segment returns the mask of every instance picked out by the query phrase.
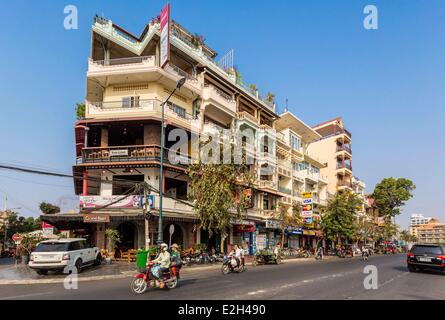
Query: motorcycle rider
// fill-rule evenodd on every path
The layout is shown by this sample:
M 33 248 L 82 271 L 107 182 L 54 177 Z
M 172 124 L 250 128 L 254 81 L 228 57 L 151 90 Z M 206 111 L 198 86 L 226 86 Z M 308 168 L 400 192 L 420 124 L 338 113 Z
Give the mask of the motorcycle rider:
M 234 246 L 234 252 L 237 263 L 237 267 L 239 267 L 242 259 L 243 257 L 243 251 L 236 243 Z
M 180 269 L 182 265 L 182 261 L 180 256 L 179 247 L 175 242 L 171 247 L 171 257 L 172 263 L 173 263 Z
M 169 252 L 168 251 L 168 245 L 164 243 L 163 242 L 160 246 L 160 252 L 157 258 L 152 261 L 155 264 L 159 264 L 160 266 L 159 273 L 159 277 L 156 277 L 155 273 L 153 275 L 160 280 L 159 287 L 162 289 L 164 287 L 164 283 L 161 278 L 162 278 L 163 271 L 164 272 L 169 271 L 170 266 L 171 262 L 171 256 Z

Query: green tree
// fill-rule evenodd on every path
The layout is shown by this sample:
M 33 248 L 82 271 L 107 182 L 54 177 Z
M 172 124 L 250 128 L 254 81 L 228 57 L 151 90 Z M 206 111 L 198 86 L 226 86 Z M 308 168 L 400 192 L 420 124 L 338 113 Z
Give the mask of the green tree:
M 76 106 L 76 115 L 78 120 L 84 119 L 85 118 L 86 108 L 85 103 L 77 103 Z
M 18 216 L 18 214 L 14 212 L 13 211 L 8 218 L 7 231 L 7 238 L 10 239 L 13 234 L 18 233 L 22 234 L 27 233 L 41 229 L 41 223 L 40 219 L 36 219 L 32 217 L 28 217 L 26 218 L 22 216 Z M 5 224 L 1 228 L 1 236 L 0 238 L 2 241 L 5 234 Z
M 39 206 L 40 210 L 45 214 L 55 214 L 60 212 L 60 208 L 57 206 L 49 203 L 43 202 L 41 202 Z
M 391 177 L 383 179 L 379 184 L 377 184 L 372 195 L 375 200 L 378 211 L 380 216 L 390 217 L 394 217 L 400 214 L 400 208 L 413 196 L 412 191 L 416 188 L 413 182 L 409 179 L 401 178 L 396 179 Z
M 350 192 L 343 192 L 341 193 L 337 193 L 333 198 L 329 200 L 321 222 L 321 227 L 327 239 L 338 242 L 342 239 L 352 239 L 355 232 L 355 223 L 356 215 L 360 207 L 361 202 L 356 195 Z
M 242 219 L 249 205 L 250 201 L 251 186 L 253 177 L 246 165 L 222 164 L 200 164 L 191 165 L 188 171 L 188 175 L 190 178 L 190 185 L 189 200 L 194 203 L 194 210 L 200 219 L 201 227 L 209 232 L 210 236 L 214 232 L 221 234 L 223 239 L 226 235 L 226 230 L 230 226 L 233 219 Z

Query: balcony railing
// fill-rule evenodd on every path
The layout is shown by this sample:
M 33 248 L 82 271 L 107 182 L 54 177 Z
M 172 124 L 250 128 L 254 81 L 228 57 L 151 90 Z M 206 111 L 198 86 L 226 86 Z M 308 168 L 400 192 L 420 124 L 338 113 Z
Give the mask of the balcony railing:
M 350 146 L 344 145 L 337 145 L 337 152 L 345 151 L 351 154 L 352 154 L 352 151 Z
M 228 108 L 233 112 L 237 111 L 236 110 L 236 102 L 232 96 L 224 92 L 216 87 L 212 85 L 206 84 L 204 87 L 203 93 L 202 95 L 204 100 L 212 99 L 215 101 Z
M 86 102 L 87 106 L 87 115 L 91 115 L 104 113 L 109 112 L 114 112 L 125 111 L 127 115 L 129 111 L 136 112 L 140 111 L 157 112 L 161 113 L 162 109 L 161 105 L 162 103 L 161 101 L 154 99 L 146 99 L 142 100 L 137 99 L 133 100 L 122 101 L 124 100 L 116 101 Z M 165 110 L 166 114 L 172 116 L 181 118 L 185 120 L 194 120 L 195 118 L 189 113 L 185 111 L 177 109 L 172 105 L 166 105 Z
M 347 187 L 352 188 L 352 183 L 347 181 L 339 181 L 337 184 L 338 187 Z
M 130 162 L 149 161 L 160 162 L 161 150 L 160 145 L 142 145 L 140 146 L 120 146 L 110 147 L 88 148 L 84 148 L 82 151 L 82 163 Z M 164 149 L 164 161 L 170 164 L 180 166 L 186 166 L 191 163 L 190 156 L 171 151 L 168 149 Z
M 243 112 L 239 112 L 237 116 L 239 118 L 237 119 L 243 120 L 245 119 L 257 125 L 259 123 L 257 118 L 256 118 L 252 115 L 245 111 L 241 111 Z
M 290 195 L 292 194 L 292 190 L 288 188 L 282 187 L 280 187 L 278 188 L 279 192 L 284 193 Z
M 91 63 L 97 65 L 104 67 L 113 66 L 119 66 L 126 65 L 139 64 L 151 62 L 154 64 L 155 58 L 155 56 L 138 56 L 134 57 L 129 57 L 112 59 L 104 60 L 90 60 Z
M 277 187 L 277 186 L 276 182 L 269 180 L 260 180 L 259 182 L 259 186 L 265 188 L 276 189 Z
M 337 163 L 337 169 L 347 169 L 351 171 L 352 171 L 352 165 L 348 163 Z

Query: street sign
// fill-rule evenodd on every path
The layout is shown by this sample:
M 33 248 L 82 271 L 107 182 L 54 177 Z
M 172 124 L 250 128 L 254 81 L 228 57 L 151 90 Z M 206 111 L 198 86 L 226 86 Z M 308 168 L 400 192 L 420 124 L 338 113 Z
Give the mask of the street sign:
M 12 239 L 14 242 L 18 242 L 16 241 L 20 242 L 24 239 L 23 238 L 20 234 L 14 234 L 12 237 Z

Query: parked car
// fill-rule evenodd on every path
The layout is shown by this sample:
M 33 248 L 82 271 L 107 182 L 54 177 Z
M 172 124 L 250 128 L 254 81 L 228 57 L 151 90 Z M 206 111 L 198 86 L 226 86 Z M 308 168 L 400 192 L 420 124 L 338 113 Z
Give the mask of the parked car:
M 407 265 L 410 272 L 421 271 L 425 269 L 434 269 L 439 270 L 445 272 L 445 246 L 437 244 L 415 244 L 407 254 Z
M 79 274 L 84 267 L 92 265 L 98 265 L 102 263 L 102 257 L 99 248 L 89 245 L 85 239 L 79 238 L 69 239 L 49 240 L 40 242 L 32 253 L 30 258 L 29 267 L 35 270 L 38 274 L 45 275 L 50 271 L 62 271 L 67 274 L 75 268 Z

